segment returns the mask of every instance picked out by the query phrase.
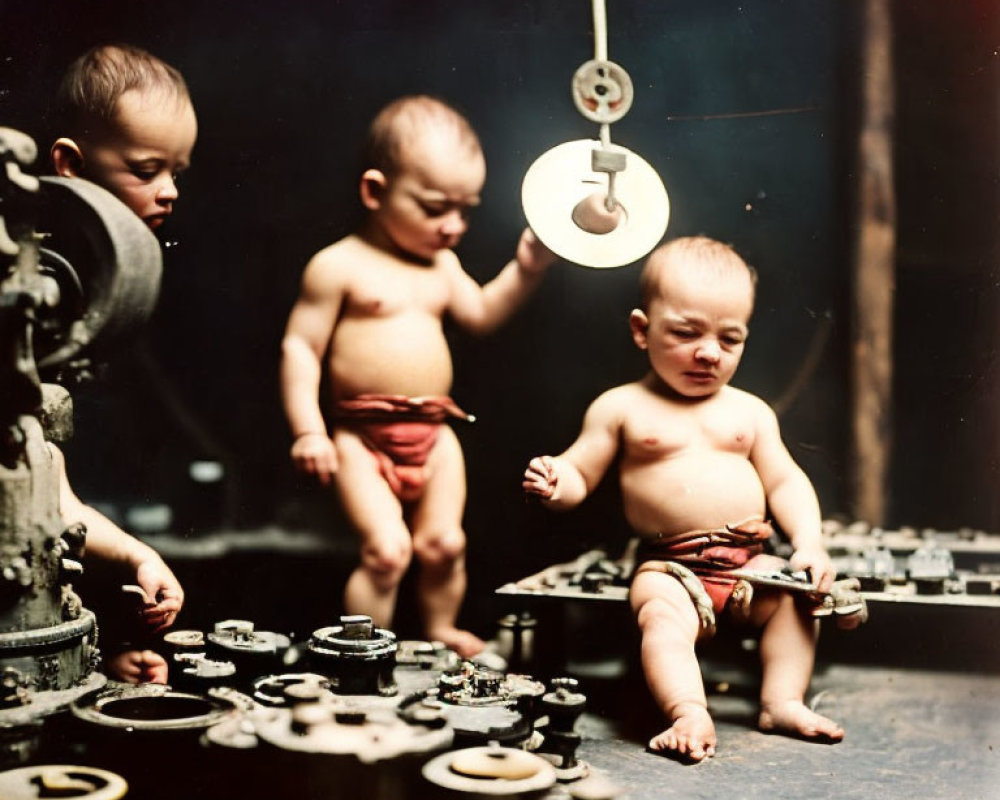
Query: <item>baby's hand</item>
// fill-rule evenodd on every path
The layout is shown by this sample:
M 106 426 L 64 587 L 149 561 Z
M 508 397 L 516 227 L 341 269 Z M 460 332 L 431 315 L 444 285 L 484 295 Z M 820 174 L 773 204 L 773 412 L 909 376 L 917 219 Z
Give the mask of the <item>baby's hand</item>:
M 300 471 L 316 476 L 322 485 L 330 484 L 338 468 L 338 461 L 336 451 L 332 441 L 326 433 L 307 433 L 296 438 L 291 449 L 291 456 L 295 465 Z
M 805 547 L 795 551 L 789 559 L 789 564 L 792 569 L 798 571 L 806 571 L 819 592 L 826 593 L 831 589 L 836 573 L 828 554 L 822 546 L 817 545 Z
M 166 684 L 168 676 L 168 665 L 164 658 L 154 651 L 150 650 L 132 650 L 119 653 L 109 658 L 106 663 L 106 669 L 110 677 L 126 683 L 143 683 L 148 682 Z
M 522 486 L 526 493 L 536 495 L 547 500 L 553 499 L 557 490 L 558 480 L 553 458 L 549 456 L 540 456 L 531 460 L 524 474 Z
M 547 269 L 558 257 L 539 240 L 530 228 L 526 228 L 522 233 L 516 252 L 516 259 L 521 268 L 528 273 L 539 273 Z
M 139 564 L 136 573 L 136 581 L 149 599 L 149 603 L 143 607 L 140 613 L 144 623 L 156 632 L 171 626 L 183 605 L 184 593 L 180 583 L 161 558 L 157 555 Z

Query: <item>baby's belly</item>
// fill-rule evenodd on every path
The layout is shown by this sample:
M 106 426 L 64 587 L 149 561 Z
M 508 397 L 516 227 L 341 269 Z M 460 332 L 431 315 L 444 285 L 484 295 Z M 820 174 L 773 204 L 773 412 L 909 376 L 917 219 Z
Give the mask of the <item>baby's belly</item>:
M 764 490 L 756 470 L 746 457 L 731 453 L 706 451 L 681 454 L 667 460 L 644 464 L 621 464 L 621 485 L 625 516 L 634 530 L 642 536 L 668 537 L 692 530 L 719 527 L 764 514 L 766 502 Z
M 341 321 L 335 333 L 330 355 L 330 365 L 334 398 L 346 398 L 372 393 L 414 396 L 447 395 L 451 388 L 453 373 L 450 352 L 439 322 L 434 317 L 408 316 Z

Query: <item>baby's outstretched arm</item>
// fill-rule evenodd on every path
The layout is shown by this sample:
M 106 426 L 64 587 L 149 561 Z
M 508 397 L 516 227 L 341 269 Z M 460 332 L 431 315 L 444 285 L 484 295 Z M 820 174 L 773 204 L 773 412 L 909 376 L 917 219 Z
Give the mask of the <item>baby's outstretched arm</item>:
M 823 545 L 821 535 L 821 514 L 818 499 L 811 482 L 794 460 L 782 441 L 776 416 L 773 411 L 761 402 L 757 419 L 755 442 L 750 457 L 760 476 L 771 512 L 783 530 L 787 532 L 794 548 L 790 563 L 793 569 L 807 571 L 820 591 L 828 592 L 836 576 L 832 563 Z
M 457 323 L 473 333 L 483 334 L 491 332 L 507 321 L 537 286 L 547 270 L 556 261 L 556 256 L 541 243 L 529 228 L 522 232 L 516 251 L 516 255 L 493 280 L 481 287 L 462 269 L 456 257 L 445 263 L 451 271 L 451 298 L 448 310 Z
M 86 527 L 86 554 L 107 561 L 125 565 L 134 573 L 136 582 L 150 599 L 150 604 L 142 609 L 141 615 L 145 624 L 157 632 L 172 625 L 183 605 L 184 593 L 178 580 L 156 551 L 121 529 L 113 522 L 95 509 L 83 503 L 74 493 L 69 483 L 62 454 L 54 445 L 48 446 L 59 471 L 59 508 L 62 519 L 67 525 L 82 522 Z
M 526 493 L 540 497 L 547 506 L 557 510 L 573 508 L 585 499 L 600 481 L 616 455 L 620 419 L 616 394 L 613 390 L 600 396 L 586 412 L 582 429 L 576 441 L 560 456 L 539 456 L 531 460 L 523 476 L 522 487 Z
M 312 259 L 304 272 L 301 293 L 290 315 L 282 344 L 281 387 L 285 412 L 293 435 L 291 457 L 297 468 L 306 473 L 315 475 L 322 484 L 330 484 L 338 467 L 336 451 L 327 431 L 319 401 L 323 356 L 330 342 L 344 294 L 341 272 L 332 256 L 321 253 Z

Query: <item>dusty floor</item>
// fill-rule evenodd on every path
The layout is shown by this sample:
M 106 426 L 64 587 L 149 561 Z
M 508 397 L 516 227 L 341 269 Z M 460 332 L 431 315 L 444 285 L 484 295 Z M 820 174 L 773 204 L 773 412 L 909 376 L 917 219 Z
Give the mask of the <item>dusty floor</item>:
M 822 671 L 813 681 L 814 703 L 818 711 L 836 719 L 848 730 L 845 740 L 837 745 L 818 745 L 756 731 L 756 704 L 752 682 L 726 669 L 708 669 L 708 673 L 728 685 L 728 691 L 709 694 L 719 739 L 717 756 L 700 764 L 686 765 L 644 751 L 644 743 L 658 722 L 652 715 L 634 712 L 643 696 L 634 681 L 627 690 L 614 690 L 608 698 L 594 697 L 600 715 L 586 715 L 579 725 L 585 737 L 579 754 L 625 790 L 628 800 L 671 798 L 781 799 L 786 798 L 875 798 L 879 800 L 941 798 L 980 800 L 1000 797 L 1000 678 L 991 675 L 836 664 Z M 633 708 L 626 716 L 610 709 Z

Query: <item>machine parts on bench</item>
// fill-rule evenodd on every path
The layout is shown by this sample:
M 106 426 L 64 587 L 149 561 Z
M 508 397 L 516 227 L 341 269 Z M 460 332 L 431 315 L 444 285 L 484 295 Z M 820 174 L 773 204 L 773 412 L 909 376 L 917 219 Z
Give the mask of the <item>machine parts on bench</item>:
M 340 624 L 319 629 L 314 632 L 308 646 L 308 660 L 312 670 L 328 677 L 335 692 L 339 694 L 360 695 L 366 694 L 390 697 L 397 693 L 394 671 L 398 646 L 395 634 L 390 631 L 375 627 L 371 618 L 363 615 L 341 616 Z
M 436 686 L 427 690 L 423 696 L 415 695 L 404 700 L 400 708 L 402 714 L 421 714 L 426 709 L 440 709 L 454 729 L 457 743 L 482 744 L 494 740 L 507 744 L 519 744 L 530 739 L 536 714 L 536 702 L 545 692 L 545 685 L 524 675 L 502 673 L 464 662 L 458 671 L 441 674 Z
M 543 743 L 536 749 L 536 753 L 550 755 L 559 781 L 577 780 L 589 774 L 589 765 L 576 759 L 576 753 L 582 738 L 575 730 L 576 721 L 586 708 L 586 698 L 579 690 L 578 681 L 572 678 L 556 678 L 551 681 L 552 690 L 541 697 L 541 710 L 548 722 L 542 729 Z

